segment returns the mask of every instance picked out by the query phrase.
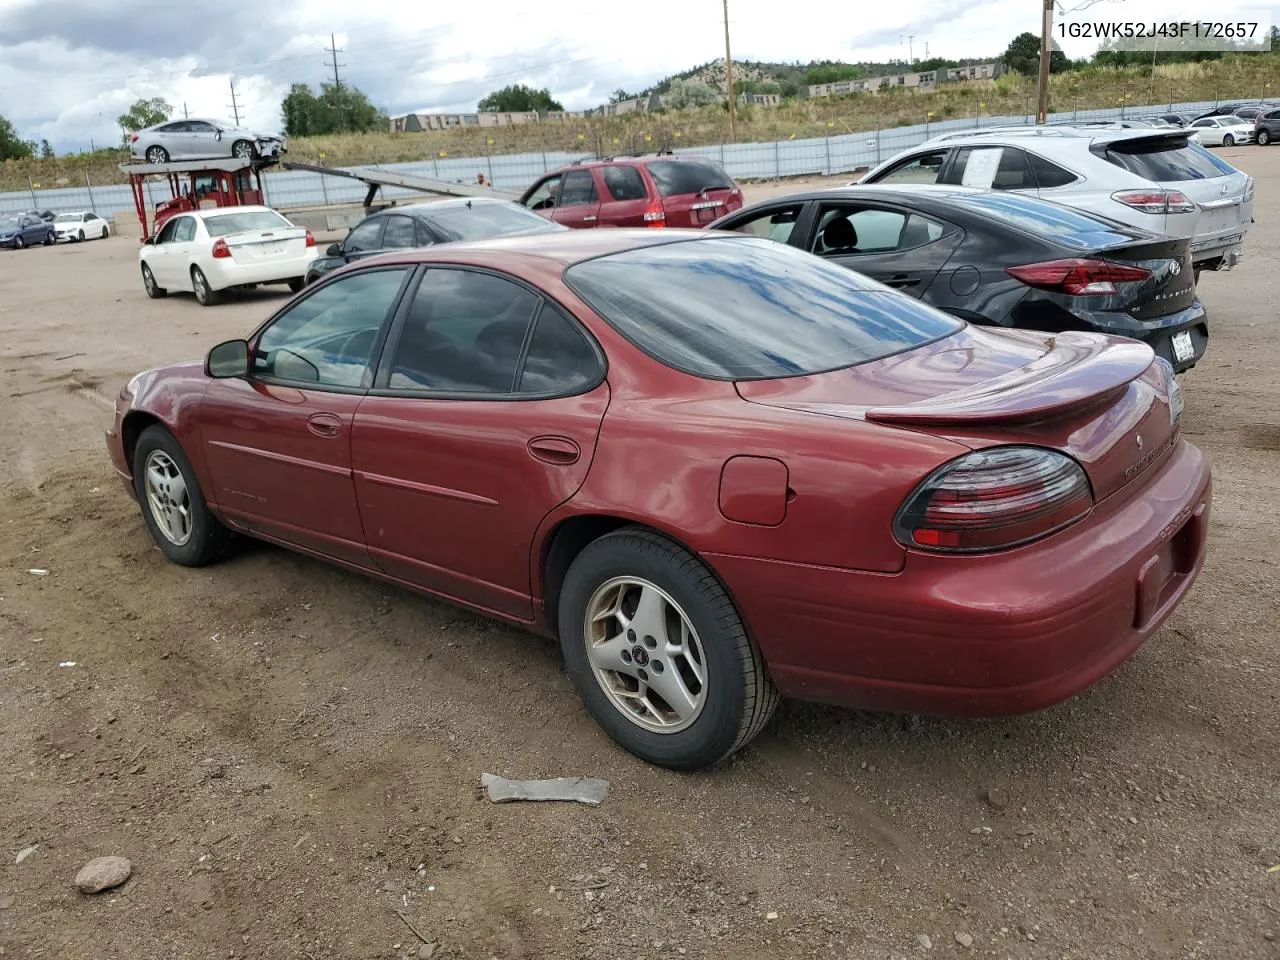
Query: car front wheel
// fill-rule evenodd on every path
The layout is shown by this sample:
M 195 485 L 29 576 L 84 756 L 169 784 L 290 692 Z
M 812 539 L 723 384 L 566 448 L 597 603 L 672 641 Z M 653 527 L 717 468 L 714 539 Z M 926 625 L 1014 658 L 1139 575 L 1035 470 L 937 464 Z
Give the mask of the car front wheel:
M 561 643 L 570 675 L 592 716 L 617 743 L 646 761 L 673 769 L 692 770 L 711 766 L 745 745 L 764 728 L 778 703 L 778 695 L 731 599 L 708 568 L 687 550 L 651 531 L 632 527 L 613 532 L 588 545 L 571 564 L 562 588 L 558 611 Z
M 141 268 L 142 276 L 145 290 L 149 298 L 155 299 L 164 298 L 167 294 L 167 290 L 159 287 L 149 266 L 144 263 Z
M 1257 143 L 1264 146 L 1269 144 L 1271 137 L 1269 131 L 1262 129 L 1257 134 Z
M 139 436 L 133 456 L 134 486 L 148 529 L 161 550 L 170 561 L 185 566 L 203 566 L 224 555 L 234 535 L 207 508 L 195 474 L 180 444 L 168 429 L 157 424 L 144 429 Z
M 21 235 L 17 235 L 14 239 L 14 249 L 22 249 L 25 245 L 24 241 Z
M 1224 136 L 1222 143 L 1224 147 L 1229 147 L 1234 146 L 1235 142 L 1233 135 L 1228 134 Z
M 256 158 L 256 151 L 253 144 L 248 141 L 242 140 L 237 140 L 232 147 L 232 156 L 238 159 L 245 160 L 252 160 Z

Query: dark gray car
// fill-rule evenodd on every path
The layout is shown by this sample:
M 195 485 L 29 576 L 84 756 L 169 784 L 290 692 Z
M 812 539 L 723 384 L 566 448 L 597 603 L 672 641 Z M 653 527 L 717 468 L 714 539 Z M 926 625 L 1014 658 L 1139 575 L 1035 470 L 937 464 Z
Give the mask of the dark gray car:
M 711 229 L 733 230 L 786 243 L 840 264 L 972 323 L 1054 332 L 1081 330 L 1125 336 L 1145 341 L 1179 371 L 1192 367 L 1203 354 L 1208 338 L 1207 315 L 1196 294 L 1189 240 L 1168 238 L 1077 209 L 1023 195 L 953 186 L 915 184 L 900 186 L 852 186 L 786 196 L 749 206 L 712 223 Z

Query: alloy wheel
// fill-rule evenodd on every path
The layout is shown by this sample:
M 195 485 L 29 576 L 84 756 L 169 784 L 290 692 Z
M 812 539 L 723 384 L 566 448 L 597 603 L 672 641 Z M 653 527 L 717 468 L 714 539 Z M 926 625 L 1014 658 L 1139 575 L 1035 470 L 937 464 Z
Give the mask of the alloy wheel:
M 586 605 L 584 629 L 587 656 L 597 682 L 616 709 L 636 725 L 656 733 L 675 733 L 689 727 L 698 717 L 706 703 L 708 687 L 707 660 L 702 643 L 687 614 L 665 591 L 647 580 L 634 577 L 616 577 L 598 586 Z
M 190 540 L 192 533 L 192 517 L 190 497 L 186 481 L 176 463 L 165 451 L 158 449 L 151 452 L 146 461 L 144 478 L 148 507 L 154 520 L 162 535 L 175 546 L 183 546 Z

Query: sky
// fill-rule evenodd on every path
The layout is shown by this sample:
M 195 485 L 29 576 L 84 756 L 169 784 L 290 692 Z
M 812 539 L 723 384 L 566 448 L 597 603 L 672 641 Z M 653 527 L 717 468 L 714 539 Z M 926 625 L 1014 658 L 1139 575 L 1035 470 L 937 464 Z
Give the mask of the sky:
M 667 75 L 724 55 L 721 0 L 647 0 L 642 4 L 533 5 L 523 0 L 414 4 L 399 0 L 274 0 L 265 4 L 217 0 L 0 0 L 0 111 L 26 139 L 47 139 L 60 153 L 120 141 L 115 118 L 139 98 L 161 97 L 193 116 L 231 118 L 230 83 L 234 81 L 244 125 L 263 133 L 280 130 L 280 103 L 292 82 L 317 84 L 332 79 L 331 33 L 336 41 L 340 76 L 389 113 L 471 111 L 488 92 L 514 82 L 549 88 L 568 110 L 598 106 L 617 88 L 642 89 Z M 728 0 L 734 60 L 801 61 L 820 59 L 876 61 L 928 54 L 953 57 L 997 57 L 1020 31 L 1039 32 L 1040 0 L 818 0 L 796 5 L 771 0 Z M 1166 16 L 1173 0 L 1061 0 L 1067 12 L 1091 3 L 1090 15 L 1139 20 Z M 1063 42 L 1062 48 L 1072 58 L 1091 54 L 1094 41 Z

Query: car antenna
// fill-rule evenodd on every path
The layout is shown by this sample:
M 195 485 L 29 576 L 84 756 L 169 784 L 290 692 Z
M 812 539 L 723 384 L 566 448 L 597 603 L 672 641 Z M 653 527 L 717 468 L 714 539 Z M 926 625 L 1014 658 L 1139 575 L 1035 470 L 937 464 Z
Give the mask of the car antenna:
M 467 199 L 466 206 L 468 209 L 472 209 L 472 203 L 471 199 Z

